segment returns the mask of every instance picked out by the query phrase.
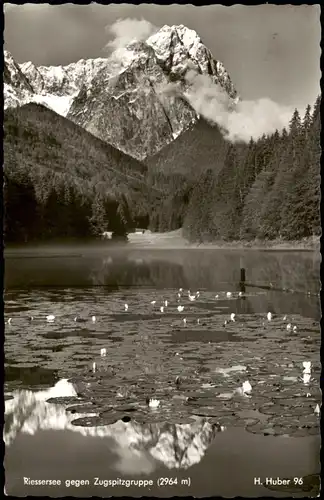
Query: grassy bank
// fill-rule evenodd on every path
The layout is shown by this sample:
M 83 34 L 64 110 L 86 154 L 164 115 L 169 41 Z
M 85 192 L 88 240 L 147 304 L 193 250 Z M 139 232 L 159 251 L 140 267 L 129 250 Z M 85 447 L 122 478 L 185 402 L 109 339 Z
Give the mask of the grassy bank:
M 288 241 L 280 239 L 268 240 L 260 240 L 256 239 L 251 241 L 225 241 L 205 242 L 192 246 L 196 246 L 206 248 L 235 249 L 243 249 L 283 251 L 285 250 L 290 251 L 296 250 L 297 251 L 320 251 L 320 238 L 318 235 L 317 237 L 305 238 L 293 241 Z
M 143 234 L 135 234 L 130 233 L 128 236 L 129 243 L 135 246 L 166 249 L 179 248 L 223 249 L 241 250 L 242 249 L 284 251 L 320 251 L 320 237 L 309 238 L 305 238 L 301 240 L 292 241 L 280 240 L 261 240 L 243 241 L 245 240 L 231 241 L 190 242 L 184 237 L 181 229 L 175 231 L 162 233 L 148 231 Z

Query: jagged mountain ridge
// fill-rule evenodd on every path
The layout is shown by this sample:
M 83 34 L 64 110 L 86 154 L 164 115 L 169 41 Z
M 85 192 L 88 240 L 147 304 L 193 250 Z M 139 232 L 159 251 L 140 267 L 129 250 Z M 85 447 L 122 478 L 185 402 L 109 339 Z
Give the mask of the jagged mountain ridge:
M 5 107 L 22 104 L 32 100 L 44 104 L 83 127 L 91 133 L 137 159 L 143 159 L 154 154 L 172 141 L 198 119 L 194 110 L 182 94 L 189 86 L 184 77 L 189 69 L 199 74 L 208 75 L 215 84 L 219 84 L 235 102 L 237 93 L 222 63 L 215 60 L 196 32 L 181 25 L 179 26 L 165 26 L 144 42 L 132 42 L 125 47 L 114 52 L 110 57 L 79 61 L 65 66 L 54 67 L 36 66 L 31 62 L 21 64 L 17 67 L 32 87 L 22 95 L 16 95 L 10 84 L 5 94 Z M 15 94 L 16 99 L 9 100 L 9 89 Z M 170 92 L 171 85 L 176 85 L 177 89 Z M 10 54 L 5 51 L 5 59 L 10 58 Z
M 25 103 L 33 99 L 34 91 L 28 79 L 8 51 L 4 51 L 4 69 L 3 73 L 4 89 L 4 101 L 5 107 L 15 107 Z

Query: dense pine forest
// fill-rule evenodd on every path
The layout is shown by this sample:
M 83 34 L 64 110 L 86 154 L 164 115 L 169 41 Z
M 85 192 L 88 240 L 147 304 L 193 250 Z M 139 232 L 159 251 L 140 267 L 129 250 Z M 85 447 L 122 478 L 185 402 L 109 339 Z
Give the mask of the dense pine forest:
M 271 240 L 275 239 L 296 240 L 321 234 L 319 206 L 320 202 L 320 96 L 312 109 L 310 105 L 302 118 L 296 109 L 287 129 L 248 143 L 231 143 L 225 140 L 217 127 L 201 120 L 144 164 L 126 155 L 93 136 L 77 125 L 40 105 L 32 104 L 6 111 L 4 123 L 4 219 L 5 239 L 7 243 L 58 239 L 89 238 L 98 237 L 106 230 L 122 237 L 137 226 L 148 227 L 154 231 L 170 231 L 182 227 L 184 234 L 190 241 L 241 240 Z
M 307 106 L 305 115 L 301 118 L 297 110 L 293 113 L 288 130 L 276 131 L 273 135 L 261 137 L 258 141 L 251 140 L 249 144 L 238 143 L 232 144 L 220 139 L 220 134 L 215 133 L 210 142 L 210 130 L 206 131 L 205 140 L 202 148 L 195 142 L 194 133 L 190 132 L 182 137 L 183 143 L 181 149 L 184 153 L 184 161 L 175 154 L 163 151 L 149 161 L 149 179 L 152 186 L 163 188 L 167 194 L 158 206 L 152 207 L 150 222 L 151 229 L 157 231 L 169 231 L 183 226 L 184 235 L 191 241 L 244 240 L 271 240 L 275 239 L 296 240 L 321 234 L 320 213 L 320 157 L 321 153 L 320 136 L 320 97 L 318 97 L 312 111 L 311 106 Z M 169 165 L 171 157 L 173 164 L 173 174 Z M 205 142 L 208 134 L 209 145 Z M 175 142 L 171 147 L 175 150 Z
M 101 235 L 105 231 L 110 231 L 120 237 L 124 237 L 129 229 L 143 222 L 147 224 L 149 197 L 145 177 L 147 168 L 143 164 L 96 138 L 80 127 L 45 107 L 35 104 L 29 104 L 22 107 L 6 111 L 4 123 L 4 229 L 6 242 L 28 242 L 38 240 L 46 240 L 87 239 Z

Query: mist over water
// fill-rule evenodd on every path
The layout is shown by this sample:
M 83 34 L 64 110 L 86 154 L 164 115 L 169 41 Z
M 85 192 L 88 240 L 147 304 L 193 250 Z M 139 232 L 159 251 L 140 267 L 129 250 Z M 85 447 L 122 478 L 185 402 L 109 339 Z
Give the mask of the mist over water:
M 99 242 L 80 245 L 76 244 L 65 245 L 61 244 L 53 244 L 33 246 L 9 246 L 5 252 L 5 288 L 36 286 L 71 286 L 112 285 L 112 276 L 121 286 L 135 287 L 142 284 L 159 288 L 194 288 L 218 289 L 227 283 L 236 288 L 240 279 L 240 268 L 243 263 L 246 270 L 247 282 L 258 283 L 272 283 L 281 287 L 305 293 L 309 290 L 318 294 L 320 287 L 319 273 L 320 259 L 318 252 L 288 251 L 222 250 L 194 248 L 190 249 L 178 248 L 151 248 L 133 244 Z M 293 296 L 285 295 L 288 303 Z

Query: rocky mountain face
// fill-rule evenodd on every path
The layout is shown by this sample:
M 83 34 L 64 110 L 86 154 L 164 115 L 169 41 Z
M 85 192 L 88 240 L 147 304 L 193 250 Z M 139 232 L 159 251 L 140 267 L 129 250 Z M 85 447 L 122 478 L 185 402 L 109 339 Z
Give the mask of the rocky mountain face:
M 238 95 L 223 64 L 214 59 L 211 53 L 205 46 L 196 32 L 181 25 L 179 26 L 165 26 L 144 42 L 133 42 L 104 59 L 82 60 L 64 67 L 37 67 L 31 62 L 17 65 L 7 51 L 5 55 L 6 64 L 5 69 L 6 86 L 5 91 L 5 108 L 32 101 L 44 104 L 83 127 L 94 135 L 132 156 L 141 160 L 154 154 L 170 143 L 197 120 L 197 115 L 185 96 L 191 84 L 186 77 L 189 72 L 208 76 L 213 83 L 220 85 L 234 103 Z
M 4 51 L 4 69 L 3 73 L 4 89 L 4 101 L 5 107 L 15 107 L 23 104 L 33 99 L 34 91 L 28 79 L 8 51 Z

